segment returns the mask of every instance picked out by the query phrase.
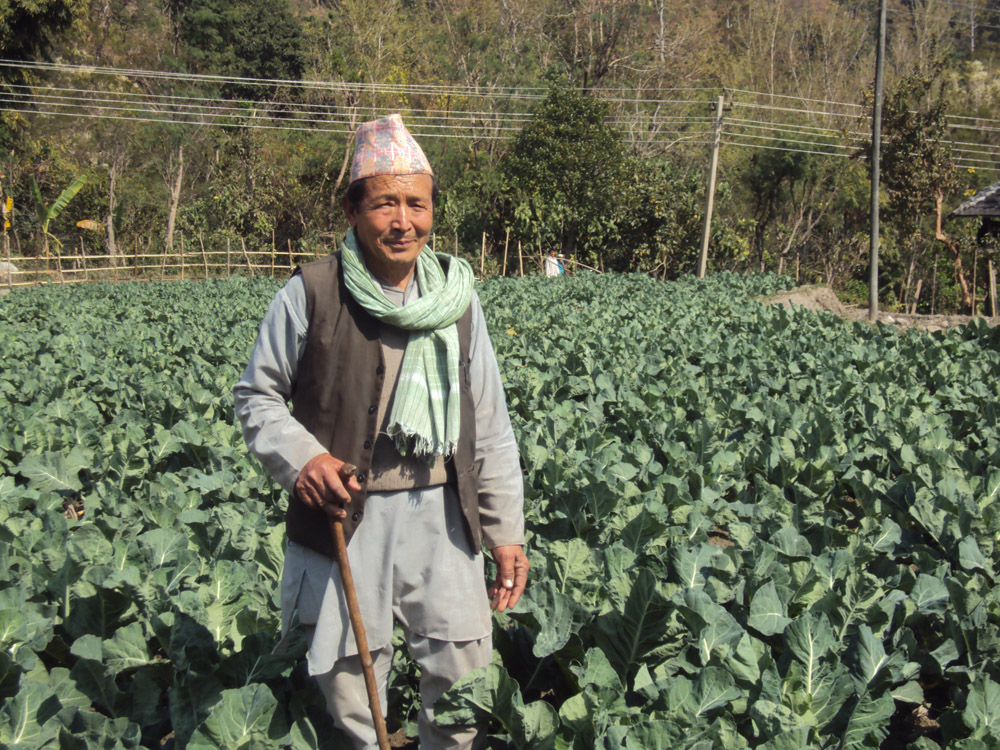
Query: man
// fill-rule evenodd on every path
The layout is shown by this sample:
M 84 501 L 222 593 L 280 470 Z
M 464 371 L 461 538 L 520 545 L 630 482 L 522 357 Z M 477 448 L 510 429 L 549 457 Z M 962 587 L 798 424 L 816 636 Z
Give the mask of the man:
M 499 611 L 514 607 L 525 588 L 529 564 L 523 550 L 523 484 L 498 369 L 468 263 L 426 250 L 437 192 L 430 164 L 397 115 L 364 124 L 358 131 L 350 184 L 342 205 L 351 228 L 334 255 L 302 266 L 271 303 L 245 374 L 234 390 L 236 409 L 248 446 L 290 495 L 286 524 L 289 541 L 282 581 L 283 630 L 287 633 L 294 611 L 310 636 L 309 672 L 316 676 L 335 721 L 357 748 L 374 747 L 376 741 L 327 519 L 340 518 L 384 708 L 394 618 L 402 625 L 410 649 L 421 668 L 420 744 L 423 749 L 472 747 L 476 727 L 438 727 L 433 720 L 433 702 L 462 675 L 492 661 L 490 606 Z M 489 547 L 499 573 L 487 592 L 482 545 Z M 343 470 L 345 462 L 358 467 L 354 476 Z
M 560 276 L 560 265 L 557 256 L 556 250 L 552 249 L 544 262 L 544 268 L 545 276 L 549 278 Z

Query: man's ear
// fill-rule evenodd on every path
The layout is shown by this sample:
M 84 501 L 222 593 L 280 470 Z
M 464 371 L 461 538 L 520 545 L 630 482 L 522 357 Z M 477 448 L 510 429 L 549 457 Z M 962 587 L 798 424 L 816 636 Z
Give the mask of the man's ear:
M 352 228 L 356 226 L 358 218 L 357 217 L 357 210 L 354 204 L 350 201 L 346 195 L 342 199 L 342 207 L 349 223 Z

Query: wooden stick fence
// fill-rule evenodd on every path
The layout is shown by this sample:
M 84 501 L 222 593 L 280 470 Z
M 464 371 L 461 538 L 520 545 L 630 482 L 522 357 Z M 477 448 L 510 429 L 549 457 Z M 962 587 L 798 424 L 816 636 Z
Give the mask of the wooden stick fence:
M 211 277 L 214 269 L 218 276 L 232 275 L 231 246 L 228 237 L 225 250 L 210 250 L 206 248 L 203 238 L 199 236 L 199 247 L 172 253 L 140 251 L 138 238 L 133 245 L 132 252 L 127 254 L 86 254 L 82 248 L 74 248 L 74 254 L 65 255 L 57 245 L 49 258 L 11 255 L 9 245 L 4 247 L 3 259 L 8 264 L 0 279 L 0 286 L 9 289 L 32 286 L 42 283 L 68 284 L 117 279 L 120 272 L 131 273 L 133 278 L 152 277 L 163 279 L 190 279 L 198 276 L 200 270 L 205 278 Z M 251 251 L 241 237 L 241 250 L 247 274 L 254 275 L 286 276 L 294 270 L 297 254 L 300 262 L 321 256 L 326 252 L 305 256 L 294 253 L 290 242 L 280 251 L 287 259 L 278 258 L 279 251 L 275 248 Z M 184 249 L 184 239 L 179 244 Z
M 249 249 L 246 238 L 240 237 L 234 258 L 231 237 L 226 236 L 224 248 L 218 240 L 214 250 L 207 246 L 204 235 L 197 232 L 197 248 L 187 242 L 183 234 L 178 233 L 177 250 L 154 252 L 152 236 L 147 236 L 145 245 L 138 236 L 133 239 L 131 248 L 123 242 L 123 251 L 113 255 L 102 253 L 86 253 L 83 242 L 68 255 L 58 243 L 53 247 L 48 258 L 12 255 L 9 241 L 5 236 L 2 250 L 4 259 L 8 264 L 4 273 L 0 274 L 0 288 L 12 289 L 46 283 L 69 284 L 135 278 L 170 280 L 184 280 L 196 278 L 227 277 L 235 273 L 286 277 L 300 263 L 320 257 L 331 251 L 328 247 L 317 247 L 318 252 L 309 254 L 295 252 L 290 239 L 284 247 L 279 247 L 273 235 L 269 247 L 257 250 Z M 509 229 L 504 238 L 502 260 L 497 264 L 504 275 L 508 268 L 508 257 L 514 253 Z M 525 252 L 521 240 L 517 238 L 517 266 L 514 270 L 522 277 L 525 273 Z M 487 246 L 485 233 L 479 248 L 479 277 L 485 277 Z M 576 266 L 600 272 L 571 259 Z M 536 261 L 529 254 L 528 261 L 534 266 Z M 458 252 L 458 239 L 456 235 L 454 251 Z

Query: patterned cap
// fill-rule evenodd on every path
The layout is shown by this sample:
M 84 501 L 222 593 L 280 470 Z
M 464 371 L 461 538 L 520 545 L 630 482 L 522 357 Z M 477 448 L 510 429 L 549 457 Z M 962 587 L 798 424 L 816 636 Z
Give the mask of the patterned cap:
M 399 114 L 392 114 L 387 117 L 362 124 L 357 131 L 355 148 L 350 177 L 350 182 L 377 175 L 434 174 L 423 151 L 407 130 Z

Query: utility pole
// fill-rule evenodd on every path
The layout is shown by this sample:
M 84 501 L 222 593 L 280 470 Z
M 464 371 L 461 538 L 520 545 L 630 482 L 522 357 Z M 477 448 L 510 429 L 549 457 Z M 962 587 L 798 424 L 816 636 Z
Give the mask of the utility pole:
M 707 259 L 711 228 L 712 215 L 714 206 L 714 196 L 716 184 L 718 157 L 721 135 L 723 117 L 724 99 L 724 94 L 718 97 L 714 123 L 709 183 L 707 192 L 702 240 L 698 269 L 698 278 L 704 278 L 707 268 Z
M 869 322 L 875 322 L 878 318 L 878 306 L 879 217 L 880 149 L 881 121 L 883 94 L 883 77 L 886 31 L 886 16 L 887 0 L 880 0 L 876 60 L 876 69 L 872 127 L 870 228 L 870 268 L 869 291 Z

